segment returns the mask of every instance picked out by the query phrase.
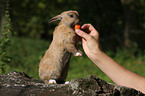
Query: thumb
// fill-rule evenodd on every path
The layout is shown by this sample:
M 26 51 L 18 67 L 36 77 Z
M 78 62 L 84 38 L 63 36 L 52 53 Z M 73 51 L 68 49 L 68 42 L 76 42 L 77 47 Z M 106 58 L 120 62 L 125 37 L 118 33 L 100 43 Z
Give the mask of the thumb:
M 89 40 L 87 39 L 91 36 L 90 35 L 79 29 L 76 29 L 75 31 L 78 35 L 86 40 Z

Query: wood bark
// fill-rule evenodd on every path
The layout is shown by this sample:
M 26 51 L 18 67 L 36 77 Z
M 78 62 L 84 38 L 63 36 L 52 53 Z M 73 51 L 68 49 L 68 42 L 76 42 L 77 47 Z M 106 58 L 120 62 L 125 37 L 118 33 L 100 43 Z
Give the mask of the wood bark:
M 144 94 L 134 89 L 121 86 L 109 83 L 105 82 L 107 81 L 102 80 L 95 76 L 89 75 L 88 77 L 80 79 L 72 79 L 70 83 L 68 84 L 44 84 L 43 81 L 31 78 L 26 74 L 23 72 L 12 72 L 4 75 L 0 75 L 0 96 L 144 96 Z

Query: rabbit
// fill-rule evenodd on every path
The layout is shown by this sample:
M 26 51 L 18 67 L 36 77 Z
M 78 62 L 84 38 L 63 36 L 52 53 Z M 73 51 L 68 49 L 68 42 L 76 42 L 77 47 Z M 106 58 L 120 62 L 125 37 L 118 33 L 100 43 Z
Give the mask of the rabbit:
M 72 53 L 75 56 L 82 56 L 82 52 L 77 48 L 78 37 L 75 33 L 74 27 L 75 25 L 80 23 L 79 16 L 78 12 L 76 11 L 65 11 L 49 20 L 50 23 L 55 21 L 60 20 L 60 22 L 56 28 L 55 29 L 53 33 L 53 39 L 48 49 L 45 53 L 44 57 L 41 60 L 39 66 L 39 77 L 46 83 L 48 83 L 53 84 L 51 83 L 61 84 L 65 83 L 65 80 L 67 76 L 68 72 L 69 64 L 71 56 Z

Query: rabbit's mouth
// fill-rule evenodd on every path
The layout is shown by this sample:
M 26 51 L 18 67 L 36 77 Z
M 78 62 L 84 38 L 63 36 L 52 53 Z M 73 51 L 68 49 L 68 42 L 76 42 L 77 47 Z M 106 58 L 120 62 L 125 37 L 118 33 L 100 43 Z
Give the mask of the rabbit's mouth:
M 80 20 L 78 19 L 79 20 L 75 20 L 74 23 L 73 21 L 71 26 L 74 27 L 76 25 L 80 25 Z
M 79 22 L 81 21 L 72 23 L 72 27 L 75 27 L 75 25 L 80 25 L 81 23 Z

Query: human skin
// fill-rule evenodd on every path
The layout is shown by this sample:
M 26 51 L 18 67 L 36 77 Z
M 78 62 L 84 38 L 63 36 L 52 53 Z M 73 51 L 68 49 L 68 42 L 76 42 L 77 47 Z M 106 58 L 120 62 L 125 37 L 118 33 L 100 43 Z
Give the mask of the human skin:
M 104 53 L 100 48 L 99 41 L 99 34 L 97 30 L 90 24 L 85 24 L 80 28 L 82 29 L 86 31 L 86 32 L 83 31 L 79 29 L 75 30 L 76 33 L 81 37 L 82 37 L 82 44 L 85 54 L 100 68 L 113 82 L 119 85 L 125 86 L 128 87 L 133 88 L 142 92 L 145 94 L 145 77 L 143 77 L 130 71 L 119 64 L 111 58 Z

